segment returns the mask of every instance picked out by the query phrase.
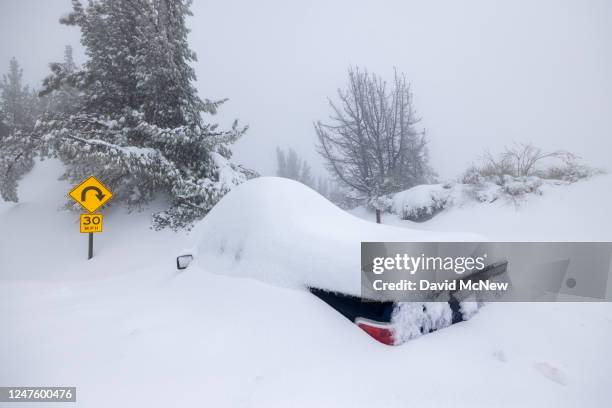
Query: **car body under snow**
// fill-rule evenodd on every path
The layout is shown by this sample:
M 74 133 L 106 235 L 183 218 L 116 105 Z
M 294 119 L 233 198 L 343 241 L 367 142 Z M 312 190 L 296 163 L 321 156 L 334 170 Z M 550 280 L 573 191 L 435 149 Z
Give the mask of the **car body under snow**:
M 362 241 L 397 242 L 476 242 L 484 240 L 477 234 L 444 233 L 417 231 L 364 221 L 340 209 L 313 190 L 295 181 L 274 177 L 262 177 L 243 183 L 226 195 L 194 229 L 194 246 L 181 252 L 177 260 L 177 268 L 184 269 L 193 262 L 198 264 L 199 270 L 231 276 L 256 279 L 276 286 L 308 290 L 382 343 L 393 345 L 400 344 L 410 339 L 470 318 L 479 307 L 479 303 L 466 301 L 448 293 L 444 299 L 440 298 L 419 302 L 382 302 L 361 298 L 360 251 Z M 506 271 L 506 264 L 502 262 L 488 266 L 472 275 L 496 276 Z

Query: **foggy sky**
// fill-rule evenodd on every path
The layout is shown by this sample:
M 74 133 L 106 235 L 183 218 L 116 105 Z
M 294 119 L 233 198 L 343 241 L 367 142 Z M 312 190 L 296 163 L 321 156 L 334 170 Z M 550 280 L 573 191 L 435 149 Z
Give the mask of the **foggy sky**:
M 234 117 L 251 126 L 249 132 L 235 147 L 235 159 L 265 174 L 275 173 L 275 146 L 292 147 L 311 162 L 317 174 L 325 174 L 320 159 L 314 150 L 316 140 L 312 122 L 326 119 L 330 112 L 326 98 L 335 96 L 337 88 L 345 85 L 348 65 L 358 65 L 392 80 L 393 66 L 405 73 L 412 85 L 415 105 L 429 136 L 432 164 L 444 179 L 456 176 L 485 149 L 496 150 L 515 141 L 531 141 L 547 149 L 565 149 L 573 151 L 592 164 L 609 167 L 612 144 L 612 2 L 607 0 L 469 1 L 380 1 L 332 0 L 302 1 L 194 0 L 190 42 L 200 61 L 195 65 L 201 97 L 231 99 L 213 120 L 229 126 Z M 70 9 L 70 0 L 0 0 L 0 72 L 5 72 L 12 55 L 23 65 L 26 82 L 37 86 L 48 71 L 47 62 L 61 60 L 65 43 L 79 48 L 79 30 L 58 24 L 58 18 Z M 76 49 L 77 63 L 83 62 L 83 51 Z

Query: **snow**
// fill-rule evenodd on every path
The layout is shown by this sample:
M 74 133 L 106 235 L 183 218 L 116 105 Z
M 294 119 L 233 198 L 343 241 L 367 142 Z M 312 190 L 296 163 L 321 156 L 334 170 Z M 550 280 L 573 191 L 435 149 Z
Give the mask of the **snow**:
M 541 179 L 538 177 L 523 177 L 513 178 L 506 175 L 505 177 L 505 181 L 503 185 L 503 191 L 508 194 L 514 196 L 526 194 L 530 193 L 541 194 L 540 188 L 543 184 Z
M 257 254 L 259 250 L 290 267 L 300 263 L 281 254 L 303 255 L 311 245 L 310 259 L 331 255 L 315 239 L 353 251 L 345 239 L 402 237 L 433 236 L 447 230 L 474 231 L 496 239 L 610 239 L 610 176 L 604 176 L 566 186 L 543 186 L 543 192 L 516 207 L 500 202 L 453 208 L 420 225 L 386 215 L 382 221 L 410 227 L 406 231 L 359 220 L 332 207 L 314 193 L 274 179 L 263 179 L 238 187 L 231 194 L 249 203 L 228 196 L 211 212 L 211 223 L 204 222 L 198 228 L 218 232 L 228 238 L 225 258 L 216 261 L 205 248 L 197 254 L 197 263 L 183 272 L 175 271 L 175 254 L 199 236 L 196 229 L 192 235 L 150 231 L 150 213 L 131 213 L 113 207 L 105 216 L 105 232 L 96 236 L 96 257 L 86 262 L 86 237 L 78 233 L 77 214 L 57 211 L 71 186 L 55 181 L 61 170 L 55 161 L 46 161 L 26 177 L 19 191 L 23 201 L 17 204 L 0 203 L 0 385 L 76 385 L 79 407 L 185 407 L 192 406 L 311 407 L 315 406 L 354 407 L 437 407 L 441 406 L 498 407 L 607 407 L 612 399 L 610 362 L 612 358 L 612 306 L 604 303 L 489 304 L 472 319 L 395 347 L 382 346 L 307 291 L 270 285 L 280 271 L 271 271 L 268 279 L 242 279 L 251 265 L 260 273 L 274 263 Z M 237 266 L 230 260 L 241 240 L 248 238 Z M 238 207 L 239 213 L 224 224 L 219 219 Z M 265 239 L 281 234 L 265 249 Z M 280 221 L 287 222 L 287 231 L 279 230 Z M 271 193 L 295 193 L 283 198 Z M 248 221 L 253 214 L 263 219 Z
M 455 188 L 451 197 L 452 203 L 429 221 L 422 223 L 401 220 L 396 214 L 383 214 L 383 220 L 385 224 L 431 232 L 451 230 L 456 231 L 473 231 L 484 235 L 491 241 L 587 241 L 612 241 L 612 218 L 610 211 L 612 200 L 612 175 L 604 174 L 595 176 L 591 179 L 570 184 L 563 183 L 545 182 L 540 185 L 537 194 L 527 194 L 513 198 L 501 197 L 492 201 L 479 202 L 471 199 L 465 195 L 465 191 Z M 350 212 L 366 220 L 374 220 L 374 214 L 361 207 Z
M 422 335 L 421 329 L 426 333 L 450 326 L 452 322 L 452 312 L 448 303 L 444 302 L 429 302 L 425 303 L 407 302 L 401 302 L 393 312 L 392 321 L 395 333 L 396 342 L 400 343 L 414 339 Z
M 513 177 L 506 175 L 501 184 L 481 180 L 472 184 L 453 183 L 441 184 L 424 184 L 382 198 L 389 205 L 378 207 L 405 220 L 422 222 L 430 219 L 441 211 L 453 207 L 463 207 L 479 203 L 491 203 L 501 199 L 505 204 L 509 203 L 514 204 L 530 199 L 534 195 L 541 195 L 549 187 L 567 186 L 572 183 L 563 180 L 543 179 L 535 176 L 523 177 Z
M 225 196 L 195 228 L 197 239 L 193 249 L 182 252 L 193 254 L 199 267 L 204 270 L 228 275 L 254 278 L 282 286 L 297 288 L 310 286 L 357 295 L 361 292 L 360 269 L 360 250 L 362 241 L 381 241 L 390 242 L 413 241 L 480 241 L 484 238 L 476 234 L 441 232 L 416 232 L 408 229 L 376 224 L 362 220 L 343 211 L 313 190 L 293 180 L 274 177 L 259 177 L 238 186 Z
M 396 194 L 392 195 L 392 212 L 398 215 L 404 219 L 420 219 L 420 218 L 433 215 L 437 211 L 443 209 L 450 195 L 450 189 L 441 184 L 435 184 L 433 185 L 420 185 Z

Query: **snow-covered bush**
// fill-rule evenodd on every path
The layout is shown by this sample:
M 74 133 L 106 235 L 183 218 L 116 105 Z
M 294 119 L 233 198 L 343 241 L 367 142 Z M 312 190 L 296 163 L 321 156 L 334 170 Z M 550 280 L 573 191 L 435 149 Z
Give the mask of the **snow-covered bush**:
M 492 202 L 503 196 L 511 199 L 528 194 L 542 194 L 541 186 L 545 183 L 569 183 L 593 176 L 601 171 L 579 162 L 577 155 L 563 151 L 546 152 L 530 144 L 517 144 L 497 155 L 486 153 L 483 157 L 480 166 L 473 165 L 468 168 L 459 179 L 465 186 L 464 191 L 473 199 L 480 202 Z
M 497 184 L 490 182 L 485 181 L 475 184 L 467 184 L 463 185 L 463 190 L 469 198 L 478 202 L 485 203 L 490 203 L 495 201 L 501 196 L 503 192 L 501 187 Z
M 483 173 L 481 169 L 471 164 L 466 170 L 460 178 L 459 181 L 464 184 L 475 185 L 482 184 L 486 182 L 487 178 Z
M 478 202 L 487 203 L 493 202 L 502 197 L 513 198 L 527 194 L 541 194 L 541 187 L 543 183 L 542 179 L 534 176 L 528 177 L 514 177 L 507 175 L 501 176 L 501 181 L 495 182 L 489 180 L 483 177 L 478 178 L 478 182 L 463 184 L 463 190 L 469 198 Z
M 420 185 L 392 195 L 391 202 L 390 211 L 405 220 L 418 221 L 424 221 L 431 218 L 445 207 L 449 199 L 451 189 L 449 185 L 434 184 L 432 185 Z
M 502 189 L 503 192 L 511 196 L 518 196 L 530 193 L 541 194 L 540 188 L 542 184 L 542 180 L 538 177 L 533 176 L 529 177 L 513 177 L 506 175 L 503 180 Z
M 574 182 L 601 172 L 601 170 L 594 169 L 580 162 L 579 157 L 569 152 L 560 150 L 547 152 L 531 144 L 516 144 L 496 155 L 486 152 L 481 159 L 480 166 L 472 165 L 465 171 L 460 180 L 463 184 L 477 185 L 489 182 L 502 186 L 509 183 L 508 178 L 519 179 L 521 183 L 526 183 L 525 177 L 538 177 L 542 179 L 550 179 Z
M 604 171 L 600 169 L 594 168 L 583 163 L 579 163 L 575 160 L 569 160 L 560 165 L 552 166 L 544 171 L 541 176 L 546 179 L 563 180 L 563 181 L 574 182 L 591 177 L 598 174 L 604 173 Z

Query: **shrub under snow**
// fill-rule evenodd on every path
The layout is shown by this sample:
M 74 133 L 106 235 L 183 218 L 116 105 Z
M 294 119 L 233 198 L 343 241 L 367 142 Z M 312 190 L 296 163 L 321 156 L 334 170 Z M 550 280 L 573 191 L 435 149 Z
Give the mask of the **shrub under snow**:
M 504 176 L 504 181 L 501 187 L 504 193 L 513 196 L 517 196 L 529 193 L 541 194 L 540 188 L 542 184 L 542 180 L 538 177 L 533 176 L 529 177 L 510 177 L 512 176 Z
M 378 199 L 379 209 L 398 215 L 401 219 L 418 222 L 427 221 L 438 213 L 451 205 L 463 205 L 471 202 L 484 203 L 492 203 L 499 199 L 513 202 L 529 195 L 543 195 L 543 185 L 565 185 L 578 180 L 556 179 L 547 179 L 536 176 L 518 176 L 502 175 L 498 177 L 484 177 L 476 171 L 466 172 L 461 183 L 421 185 L 387 196 L 382 197 Z M 370 202 L 370 207 L 374 206 Z
M 431 218 L 445 207 L 449 199 L 451 191 L 450 186 L 439 184 L 431 185 L 420 185 L 395 194 L 391 198 L 391 202 L 390 210 L 405 220 L 418 221 L 424 221 Z

